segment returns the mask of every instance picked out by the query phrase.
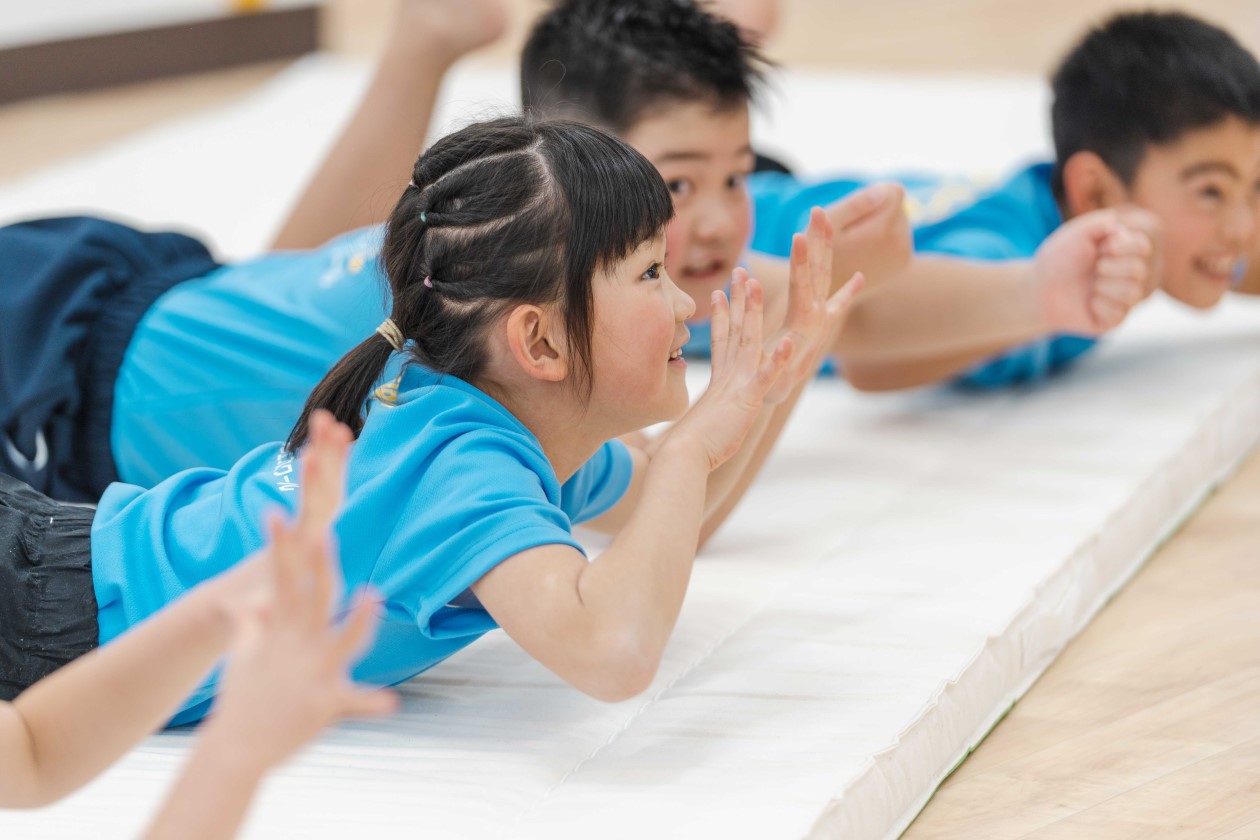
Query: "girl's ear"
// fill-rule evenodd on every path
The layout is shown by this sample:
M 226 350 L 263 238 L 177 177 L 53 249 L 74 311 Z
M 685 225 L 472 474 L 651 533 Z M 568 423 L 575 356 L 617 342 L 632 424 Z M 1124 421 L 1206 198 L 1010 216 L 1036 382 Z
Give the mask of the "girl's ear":
M 523 372 L 531 377 L 542 381 L 557 382 L 564 380 L 569 374 L 568 349 L 564 339 L 564 324 L 551 309 L 527 304 L 522 304 L 513 309 L 506 318 L 505 327 L 508 343 L 512 356 Z
M 1063 184 L 1066 216 L 1072 217 L 1095 210 L 1119 205 L 1128 202 L 1128 191 L 1123 182 L 1095 152 L 1082 151 L 1070 156 L 1063 168 Z

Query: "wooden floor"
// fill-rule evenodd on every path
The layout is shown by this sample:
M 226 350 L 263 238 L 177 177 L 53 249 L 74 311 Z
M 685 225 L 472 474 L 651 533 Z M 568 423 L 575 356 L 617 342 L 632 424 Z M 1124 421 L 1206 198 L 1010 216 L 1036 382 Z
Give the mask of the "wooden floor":
M 1260 838 L 1260 455 L 1254 455 L 1240 473 L 1204 507 L 1073 644 L 971 757 L 950 777 L 905 837 L 909 838 L 1109 838 Z M 1068 0 L 1050 4 L 1025 0 L 888 0 L 879 4 L 849 0 L 786 0 L 782 29 L 767 50 L 784 63 L 918 71 L 1044 73 L 1080 29 L 1118 4 Z M 264 82 L 282 65 L 263 65 L 88 94 L 61 96 L 0 108 L 0 183 L 151 126 L 226 101 Z M 332 0 L 328 42 L 342 53 L 371 53 L 388 21 L 389 0 Z M 1260 49 L 1260 4 L 1253 0 L 1196 0 L 1195 10 L 1229 26 L 1253 49 Z M 508 0 L 517 16 L 512 36 L 489 55 L 509 61 L 539 0 Z
M 1254 454 L 1236 477 L 1220 491 L 1068 648 L 1045 675 L 941 789 L 905 837 L 909 840 L 948 838 L 1036 838 L 1042 840 L 1189 838 L 1260 838 L 1260 454 Z

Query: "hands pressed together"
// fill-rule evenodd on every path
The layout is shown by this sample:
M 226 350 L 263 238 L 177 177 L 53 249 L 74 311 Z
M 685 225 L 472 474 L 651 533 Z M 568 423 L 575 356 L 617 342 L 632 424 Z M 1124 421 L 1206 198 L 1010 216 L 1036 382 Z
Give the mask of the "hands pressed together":
M 712 302 L 712 370 L 709 388 L 677 425 L 700 437 L 713 469 L 731 457 L 738 449 L 763 406 L 780 404 L 816 373 L 826 351 L 833 345 L 849 307 L 865 281 L 859 273 L 832 295 L 835 229 L 824 211 L 814 207 L 806 234 L 794 236 L 791 253 L 787 315 L 783 327 L 767 340 L 764 336 L 764 294 L 761 284 L 742 269 L 735 270 L 729 296 L 714 291 Z

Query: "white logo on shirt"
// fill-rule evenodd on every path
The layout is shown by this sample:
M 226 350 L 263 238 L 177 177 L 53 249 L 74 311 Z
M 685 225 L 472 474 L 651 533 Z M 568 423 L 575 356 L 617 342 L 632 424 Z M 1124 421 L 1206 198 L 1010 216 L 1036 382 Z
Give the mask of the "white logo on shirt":
M 286 449 L 282 448 L 276 457 L 276 466 L 273 470 L 273 475 L 276 479 L 278 488 L 282 492 L 292 492 L 299 489 L 299 485 L 292 477 L 296 469 L 294 464 L 295 456 Z

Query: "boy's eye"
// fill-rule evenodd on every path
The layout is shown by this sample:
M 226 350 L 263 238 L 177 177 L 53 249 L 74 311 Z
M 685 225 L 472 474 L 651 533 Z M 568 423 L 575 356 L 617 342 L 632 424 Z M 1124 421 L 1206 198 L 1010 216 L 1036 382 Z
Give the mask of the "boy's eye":
M 742 188 L 745 182 L 747 175 L 744 173 L 736 173 L 728 178 L 727 183 L 727 187 L 730 189 L 735 189 Z
M 674 179 L 666 182 L 667 189 L 675 199 L 685 198 L 690 194 L 692 189 L 690 181 L 686 179 Z
M 641 277 L 641 279 L 648 280 L 656 280 L 660 279 L 660 272 L 662 267 L 661 263 L 653 263 Z
M 1220 201 L 1223 197 L 1223 191 L 1215 186 L 1207 186 L 1200 188 L 1199 193 L 1201 197 L 1213 202 Z

